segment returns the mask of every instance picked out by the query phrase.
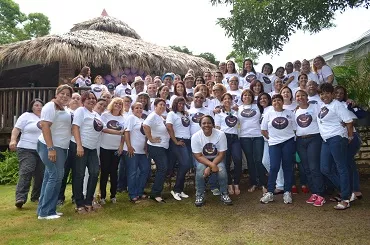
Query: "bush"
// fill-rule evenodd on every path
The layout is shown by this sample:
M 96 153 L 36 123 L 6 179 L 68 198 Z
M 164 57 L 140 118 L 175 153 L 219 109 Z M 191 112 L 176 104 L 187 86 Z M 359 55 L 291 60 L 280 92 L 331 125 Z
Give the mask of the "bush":
M 18 160 L 16 152 L 12 152 L 7 150 L 5 152 L 1 152 L 2 158 L 3 159 L 0 163 L 0 185 L 11 184 L 16 184 L 18 180 L 19 163 Z

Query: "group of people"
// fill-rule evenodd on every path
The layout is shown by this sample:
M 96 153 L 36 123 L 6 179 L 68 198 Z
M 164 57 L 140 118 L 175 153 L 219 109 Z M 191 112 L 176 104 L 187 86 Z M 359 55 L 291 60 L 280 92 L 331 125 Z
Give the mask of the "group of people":
M 246 158 L 249 180 L 248 192 L 262 189 L 261 203 L 268 203 L 274 200 L 274 195 L 283 194 L 284 204 L 292 203 L 292 197 L 297 191 L 294 169 L 297 161 L 302 192 L 311 194 L 306 202 L 321 207 L 326 201 L 327 191 L 335 189 L 338 194 L 329 199 L 336 202 L 335 209 L 348 209 L 351 201 L 362 198 L 359 185 L 359 177 L 354 157 L 362 143 L 352 123 L 356 118 L 355 102 L 349 99 L 345 87 L 337 86 L 332 70 L 319 55 L 314 59 L 312 71 L 307 60 L 286 63 L 285 67 L 278 67 L 273 75 L 273 66 L 268 63 L 264 64 L 261 73 L 255 71 L 252 60 L 245 59 L 241 73 L 237 73 L 234 61 L 221 62 L 217 72 L 208 71 L 198 77 L 191 69 L 184 77 L 169 72 L 160 77 L 137 77 L 130 85 L 126 75 L 121 75 L 121 84 L 116 86 L 112 84 L 104 85 L 101 75 L 97 75 L 91 84 L 89 67 L 82 68 L 81 73 L 71 81 L 79 87 L 89 87 L 81 95 L 74 92 L 72 87 L 64 84 L 57 87 L 55 98 L 45 104 L 37 98 L 30 103 L 30 109 L 19 117 L 12 132 L 9 148 L 17 151 L 20 165 L 15 204 L 19 209 L 26 203 L 32 177 L 34 181 L 31 201 L 39 201 L 37 213 L 39 219 L 55 219 L 63 215 L 56 210 L 57 204 L 64 204 L 67 179 L 71 169 L 73 199 L 78 213 L 92 212 L 107 202 L 107 184 L 110 179 L 110 202 L 117 203 L 117 192 L 126 190 L 132 204 L 148 197 L 159 203 L 165 203 L 162 194 L 166 176 L 176 172 L 176 181 L 171 193 L 174 199 L 180 201 L 188 196 L 184 187 L 186 175 L 193 168 L 195 172 L 195 205 L 199 207 L 205 204 L 206 182 L 208 182 L 213 195 L 219 195 L 223 204 L 232 205 L 231 195 L 241 195 L 240 183 Z M 154 182 L 148 195 L 144 191 L 152 170 L 151 161 L 155 164 Z M 95 197 L 99 180 L 100 201 Z M 17 138 L 21 134 L 18 144 Z

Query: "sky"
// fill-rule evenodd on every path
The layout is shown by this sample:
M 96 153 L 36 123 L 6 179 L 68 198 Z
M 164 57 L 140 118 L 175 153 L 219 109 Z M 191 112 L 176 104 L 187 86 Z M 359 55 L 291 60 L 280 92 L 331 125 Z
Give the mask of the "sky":
M 48 16 L 51 23 L 51 34 L 60 34 L 68 32 L 74 24 L 100 16 L 104 7 L 109 15 L 123 21 L 136 30 L 143 40 L 163 46 L 175 45 L 180 46 L 185 46 L 195 54 L 206 52 L 214 53 L 218 60 L 225 60 L 226 56 L 232 51 L 232 39 L 227 37 L 223 29 L 216 24 L 218 17 L 229 17 L 231 6 L 212 6 L 209 0 L 137 0 L 133 1 L 125 0 L 118 1 L 114 0 L 66 0 L 62 1 L 50 0 L 15 0 L 19 5 L 21 11 L 25 13 L 40 12 Z M 299 31 L 291 36 L 290 40 L 278 55 L 261 55 L 258 60 L 259 64 L 255 67 L 258 72 L 261 68 L 263 63 L 269 62 L 275 67 L 284 66 L 286 62 L 295 60 L 310 59 L 346 45 L 356 40 L 365 32 L 370 29 L 370 10 L 360 9 L 348 10 L 342 14 L 337 13 L 335 22 L 336 27 L 322 31 L 313 35 Z

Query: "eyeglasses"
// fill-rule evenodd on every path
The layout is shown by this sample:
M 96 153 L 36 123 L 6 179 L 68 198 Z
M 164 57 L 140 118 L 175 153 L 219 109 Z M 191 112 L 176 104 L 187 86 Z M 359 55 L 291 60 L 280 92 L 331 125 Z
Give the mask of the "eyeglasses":
M 204 99 L 204 97 L 198 96 L 193 97 L 196 99 Z

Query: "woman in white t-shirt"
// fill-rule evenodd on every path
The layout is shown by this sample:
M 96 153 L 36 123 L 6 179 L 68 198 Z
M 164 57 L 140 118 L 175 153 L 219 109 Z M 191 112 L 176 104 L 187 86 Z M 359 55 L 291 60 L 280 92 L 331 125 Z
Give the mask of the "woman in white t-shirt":
M 56 213 L 56 206 L 59 192 L 64 172 L 64 166 L 67 156 L 67 152 L 71 135 L 71 115 L 65 108 L 69 101 L 73 92 L 72 88 L 67 85 L 60 85 L 56 90 L 56 98 L 49 102 L 42 108 L 41 115 L 41 124 L 42 134 L 39 136 L 37 146 L 37 151 L 45 166 L 45 172 L 42 185 L 37 213 L 39 219 L 53 219 L 60 218 L 61 213 Z
M 257 77 L 258 75 L 254 68 L 253 63 L 254 62 L 250 59 L 245 59 L 243 63 L 243 70 L 241 76 L 244 80 L 242 85 L 242 89 L 249 89 L 252 82 L 258 79 Z
M 228 91 L 229 87 L 229 79 L 234 76 L 238 78 L 239 82 L 239 88 L 243 89 L 243 82 L 244 78 L 240 77 L 235 67 L 235 63 L 232 60 L 228 60 L 226 64 L 226 71 L 227 71 L 224 75 L 224 77 L 222 81 L 223 85 L 227 88 Z
M 267 181 L 266 174 L 266 170 L 262 164 L 262 160 L 264 149 L 264 140 L 261 133 L 260 121 L 261 117 L 261 111 L 257 104 L 253 103 L 254 98 L 254 94 L 252 90 L 248 89 L 243 91 L 242 96 L 242 100 L 243 104 L 239 108 L 238 113 L 238 117 L 240 124 L 239 136 L 242 149 L 247 159 L 248 170 L 249 176 L 249 181 L 250 187 L 247 191 L 252 192 L 258 187 L 262 187 L 264 193 L 266 191 Z
M 165 86 L 167 85 L 163 85 L 159 87 L 157 93 L 157 98 L 160 98 L 164 100 L 165 102 L 166 107 L 165 110 L 162 115 L 165 119 L 170 109 L 170 92 L 169 87 Z M 151 105 L 151 111 L 154 111 L 155 109 L 154 101 Z
M 239 185 L 242 172 L 242 156 L 241 147 L 238 135 L 238 113 L 231 108 L 233 104 L 233 98 L 230 93 L 226 93 L 222 95 L 222 104 L 223 104 L 221 112 L 215 115 L 215 122 L 216 128 L 224 132 L 226 136 L 227 142 L 227 148 L 225 162 L 227 172 L 228 176 L 228 193 L 232 195 L 233 194 L 240 195 L 240 190 Z M 231 172 L 231 160 L 234 164 L 234 170 L 233 175 Z
M 103 80 L 104 81 L 102 77 L 103 76 L 97 75 L 94 80 L 94 84 L 92 84 L 90 88 L 97 98 L 98 99 L 99 99 L 104 91 L 107 92 L 108 92 L 108 88 L 103 84 Z
M 166 126 L 169 134 L 171 138 L 170 143 L 170 150 L 173 155 L 172 159 L 169 159 L 170 163 L 170 166 L 173 166 L 177 159 L 178 163 L 178 167 L 176 179 L 176 182 L 172 191 L 171 192 L 172 196 L 178 201 L 189 197 L 184 191 L 185 176 L 187 172 L 188 172 L 192 165 L 192 158 L 190 136 L 190 119 L 186 110 L 186 103 L 184 97 L 178 97 L 174 99 L 172 106 L 172 111 L 168 113 L 166 120 Z
M 211 108 L 213 108 L 213 113 L 216 114 L 220 113 L 221 111 L 221 106 L 222 102 L 221 98 L 224 93 L 226 93 L 226 87 L 221 84 L 215 84 L 212 89 L 213 93 L 213 97 L 211 101 L 212 105 Z
M 263 83 L 262 82 L 258 80 L 254 80 L 250 85 L 250 90 L 253 92 L 254 96 L 253 103 L 256 104 L 257 104 L 257 99 L 259 94 L 263 93 L 264 91 Z
M 151 159 L 153 159 L 156 165 L 156 173 L 154 183 L 152 187 L 150 198 L 160 203 L 164 203 L 165 202 L 161 196 L 168 166 L 168 152 L 170 136 L 169 135 L 165 125 L 165 119 L 162 115 L 167 109 L 166 102 L 163 98 L 159 98 L 154 101 L 154 110 L 145 120 L 143 124 L 144 131 L 147 138 L 148 150 L 148 154 Z
M 72 124 L 72 134 L 73 134 L 71 146 L 72 150 L 76 156 L 73 172 L 72 188 L 76 203 L 76 213 L 84 213 L 93 211 L 92 202 L 98 180 L 99 170 L 99 159 L 97 153 L 97 147 L 104 125 L 99 114 L 93 110 L 97 102 L 95 94 L 91 91 L 85 91 L 80 98 L 84 106 L 79 108 L 74 112 L 74 116 Z M 89 174 L 86 196 L 83 195 L 83 184 L 86 166 Z
M 91 79 L 90 77 L 91 71 L 90 67 L 86 66 L 84 66 L 81 70 L 78 76 L 77 76 L 70 81 L 72 82 L 70 83 L 75 84 L 76 87 L 87 87 L 91 86 Z
M 143 106 L 140 102 L 136 102 L 131 106 L 132 114 L 128 116 L 125 122 L 125 140 L 123 149 L 124 151 L 123 153 L 127 167 L 127 177 L 128 193 L 131 203 L 137 203 L 141 199 L 147 198 L 144 191 L 150 169 L 150 161 L 147 156 L 146 145 L 146 140 L 144 132 L 142 127 L 144 120 L 142 116 Z
M 16 199 L 15 206 L 20 209 L 27 201 L 32 178 L 33 178 L 33 185 L 31 197 L 31 202 L 35 202 L 39 200 L 44 171 L 44 166 L 36 150 L 37 148 L 37 140 L 41 133 L 40 120 L 41 111 L 44 103 L 41 99 L 35 99 L 30 102 L 28 111 L 22 114 L 17 120 L 11 134 L 11 139 L 9 144 L 9 148 L 12 152 L 16 150 L 19 163 L 18 182 L 16 188 Z M 21 134 L 18 144 L 17 141 L 19 134 Z
M 262 198 L 260 199 L 261 203 L 267 203 L 274 200 L 274 193 L 277 175 L 281 165 L 284 173 L 284 194 L 283 199 L 285 204 L 293 203 L 291 193 L 294 156 L 296 146 L 294 141 L 296 126 L 293 112 L 289 110 L 283 109 L 283 95 L 277 94 L 272 97 L 273 110 L 270 110 L 264 117 L 261 126 L 261 131 L 263 136 L 268 139 L 270 159 L 270 169 L 268 181 L 268 192 L 264 194 Z
M 233 100 L 233 104 L 232 106 L 235 111 L 237 107 L 242 104 L 241 99 L 241 94 L 242 92 L 240 88 L 239 90 L 239 81 L 237 77 L 235 76 L 234 76 L 229 79 L 229 88 L 228 92 L 232 95 Z
M 299 86 L 296 88 L 292 90 L 293 95 L 295 95 L 298 90 L 301 90 L 306 91 L 306 87 L 308 80 L 308 75 L 303 73 L 298 76 L 298 82 Z
M 272 77 L 274 76 L 272 74 L 273 70 L 273 66 L 269 63 L 265 63 L 262 67 L 262 71 L 259 75 L 258 79 L 263 83 L 264 89 L 265 92 L 270 93 L 273 89 Z
M 271 97 L 276 94 L 279 94 L 281 89 L 282 89 L 283 85 L 283 83 L 281 79 L 277 77 L 275 77 L 273 81 L 274 81 L 273 84 L 274 90 L 271 92 L 269 92 L 270 97 Z
M 116 203 L 117 184 L 118 178 L 118 166 L 122 149 L 118 149 L 121 143 L 123 132 L 124 127 L 123 108 L 123 100 L 120 98 L 113 98 L 111 102 L 108 106 L 106 111 L 101 115 L 101 120 L 107 126 L 103 130 L 100 141 L 100 167 L 101 171 L 100 180 L 100 190 L 101 196 L 100 203 L 105 205 L 106 194 L 106 190 L 108 179 L 110 180 L 110 199 L 112 203 Z
M 318 79 L 318 83 L 319 85 L 323 83 L 330 83 L 334 85 L 336 85 L 332 68 L 327 65 L 323 57 L 321 56 L 316 56 L 318 57 L 314 58 L 313 65 L 313 70 L 317 75 Z
M 296 141 L 297 147 L 297 152 L 300 158 L 300 164 L 304 171 L 307 179 L 307 182 L 312 194 L 306 202 L 315 206 L 321 206 L 326 202 L 323 196 L 324 192 L 324 187 L 323 176 L 320 170 L 320 155 L 322 140 L 319 131 L 317 117 L 319 110 L 319 106 L 316 104 L 308 104 L 308 95 L 306 91 L 302 90 L 298 90 L 295 95 L 298 106 L 294 113 L 295 113 L 295 120 L 297 125 L 297 129 L 296 133 L 297 137 Z M 304 73 L 300 76 L 306 75 Z
M 297 105 L 294 99 L 292 91 L 289 87 L 284 85 L 280 91 L 280 93 L 282 96 L 284 101 L 283 102 L 283 108 L 288 110 L 293 111 L 296 109 Z

